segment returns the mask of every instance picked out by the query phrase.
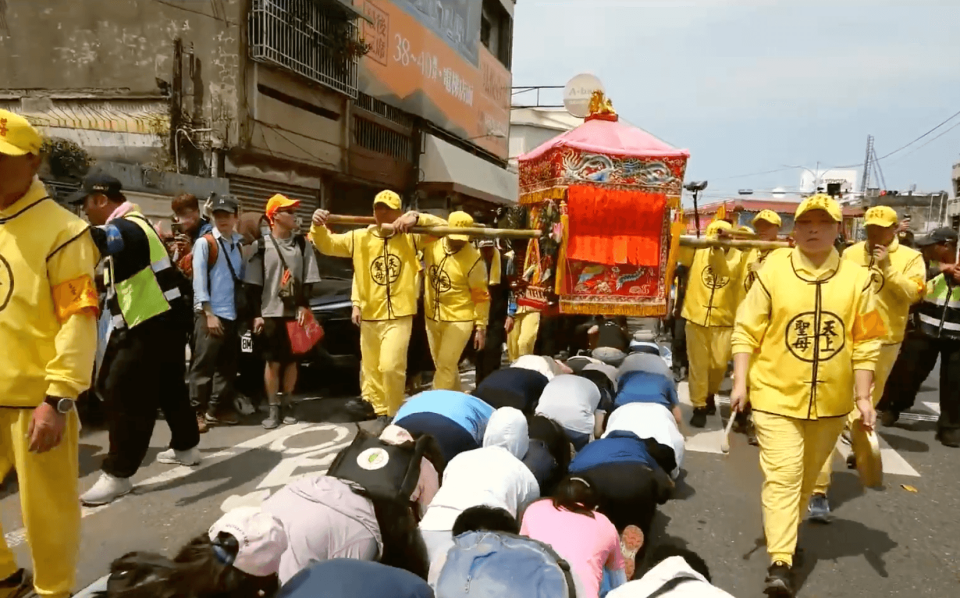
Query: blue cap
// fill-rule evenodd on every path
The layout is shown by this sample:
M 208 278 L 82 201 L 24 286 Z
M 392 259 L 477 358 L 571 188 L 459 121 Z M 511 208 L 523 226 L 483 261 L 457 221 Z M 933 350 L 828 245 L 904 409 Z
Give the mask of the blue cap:
M 101 171 L 96 171 L 87 175 L 84 179 L 80 189 L 76 192 L 68 197 L 66 201 L 70 204 L 77 204 L 83 202 L 88 195 L 95 194 L 102 194 L 112 199 L 122 199 L 122 183 L 116 178 Z

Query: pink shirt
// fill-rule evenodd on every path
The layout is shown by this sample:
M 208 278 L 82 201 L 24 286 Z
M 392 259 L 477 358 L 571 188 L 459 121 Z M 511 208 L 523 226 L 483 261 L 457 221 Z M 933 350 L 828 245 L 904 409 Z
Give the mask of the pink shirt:
M 593 517 L 555 508 L 551 500 L 545 499 L 531 504 L 523 515 L 521 534 L 548 544 L 569 564 L 580 580 L 586 592 L 585 596 L 589 598 L 598 597 L 604 568 L 614 571 L 625 568 L 620 548 L 619 536 L 615 527 L 605 515 L 594 511 Z

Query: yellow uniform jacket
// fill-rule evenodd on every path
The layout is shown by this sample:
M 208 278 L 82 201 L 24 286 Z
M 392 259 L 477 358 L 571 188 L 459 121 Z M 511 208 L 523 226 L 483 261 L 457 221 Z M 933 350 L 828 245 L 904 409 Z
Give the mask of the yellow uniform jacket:
M 90 386 L 96 349 L 98 298 L 94 278 L 99 255 L 89 230 L 89 225 L 50 199 L 42 183 L 36 179 L 27 194 L 12 205 L 0 211 L 0 346 L 3 357 L 0 361 L 0 407 L 37 407 L 47 395 L 74 399 Z
M 729 327 L 733 325 L 738 301 L 741 297 L 740 288 L 743 257 L 739 250 L 705 249 L 692 250 L 688 248 L 682 248 L 680 252 L 680 263 L 689 267 L 689 278 L 681 316 L 694 324 L 706 327 Z
M 488 278 L 486 265 L 479 251 L 472 244 L 467 244 L 454 254 L 449 251 L 446 239 L 433 244 L 425 250 L 425 294 L 424 305 L 426 317 L 431 320 L 446 322 L 463 322 L 472 321 L 477 327 L 486 327 L 489 313 L 490 301 L 488 290 Z
M 876 298 L 876 307 L 883 319 L 887 334 L 883 340 L 884 344 L 894 344 L 902 342 L 908 320 L 910 307 L 921 299 L 926 285 L 926 270 L 922 256 L 918 251 L 900 245 L 898 240 L 894 239 L 889 248 L 888 258 L 878 264 L 867 251 L 867 246 L 865 242 L 858 243 L 848 248 L 842 256 L 843 260 L 848 260 L 869 270 L 871 289 Z
M 418 289 L 417 280 L 419 265 L 417 252 L 433 243 L 436 239 L 422 234 L 395 234 L 382 237 L 377 227 L 355 230 L 340 234 L 334 234 L 324 227 L 311 226 L 310 239 L 321 253 L 337 257 L 348 257 L 352 259 L 354 270 L 354 289 L 351 300 L 360 306 L 362 317 L 364 321 L 381 321 L 416 315 L 417 310 Z M 446 225 L 445 220 L 426 214 L 420 214 L 419 225 L 428 226 Z
M 749 377 L 749 397 L 754 410 L 801 419 L 847 416 L 854 408 L 854 369 L 874 370 L 885 329 L 869 288 L 868 271 L 847 260 L 842 260 L 835 250 L 821 267 L 815 268 L 798 249 L 777 249 L 769 255 L 754 284 L 738 310 L 732 338 L 732 353 L 753 353 Z

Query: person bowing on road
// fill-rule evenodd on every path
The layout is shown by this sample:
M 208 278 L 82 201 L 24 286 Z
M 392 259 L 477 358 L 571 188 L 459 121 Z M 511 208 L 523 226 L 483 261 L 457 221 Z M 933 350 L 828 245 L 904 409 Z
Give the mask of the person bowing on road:
M 749 393 L 760 450 L 760 463 L 765 479 L 761 494 L 765 536 L 771 564 L 765 581 L 765 593 L 778 597 L 794 597 L 792 569 L 801 514 L 806 510 L 818 474 L 830 454 L 854 405 L 850 390 L 856 388 L 856 407 L 860 412 L 864 427 L 871 430 L 877 418 L 871 397 L 871 386 L 885 328 L 869 288 L 869 272 L 850 260 L 842 260 L 833 246 L 842 218 L 839 203 L 822 193 L 803 200 L 796 212 L 793 235 L 797 247 L 779 249 L 770 254 L 737 314 L 732 339 L 735 369 L 730 409 L 735 412 L 743 410 Z
M 385 420 L 395 415 L 404 400 L 407 356 L 414 316 L 417 310 L 417 293 L 418 252 L 438 239 L 422 234 L 406 234 L 414 225 L 427 226 L 445 225 L 446 221 L 437 217 L 412 211 L 402 214 L 400 196 L 393 191 L 383 190 L 374 198 L 374 217 L 377 225 L 333 235 L 326 227 L 330 212 L 318 209 L 313 216 L 310 237 L 317 249 L 325 255 L 352 258 L 354 271 L 355 298 L 359 303 L 362 320 L 360 326 L 363 394 L 363 400 L 371 405 L 376 416 Z M 392 230 L 386 232 L 379 227 L 392 224 Z

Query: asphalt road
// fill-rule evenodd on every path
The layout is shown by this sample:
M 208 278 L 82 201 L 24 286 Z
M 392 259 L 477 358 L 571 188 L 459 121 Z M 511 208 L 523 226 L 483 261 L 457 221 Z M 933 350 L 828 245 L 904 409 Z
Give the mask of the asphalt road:
M 836 518 L 831 525 L 805 525 L 800 540 L 806 554 L 800 570 L 802 597 L 921 596 L 948 598 L 960 595 L 960 494 L 955 486 L 960 478 L 960 451 L 943 447 L 933 439 L 937 396 L 935 371 L 918 401 L 918 407 L 896 427 L 882 429 L 885 465 L 885 489 L 862 490 L 856 474 L 845 469 L 839 457 L 831 498 Z M 191 538 L 202 533 L 231 505 L 259 501 L 298 476 L 324 473 L 335 453 L 352 439 L 358 425 L 344 422 L 343 399 L 317 399 L 304 402 L 302 423 L 268 432 L 259 427 L 259 414 L 235 427 L 213 429 L 200 440 L 205 462 L 195 468 L 161 465 L 154 460 L 170 439 L 164 422 L 158 421 L 146 462 L 136 476 L 136 492 L 105 507 L 84 510 L 82 546 L 78 580 L 82 587 L 105 574 L 112 560 L 134 549 L 173 553 Z M 689 438 L 684 474 L 676 496 L 656 517 L 656 536 L 678 542 L 701 554 L 710 566 L 715 584 L 739 598 L 759 597 L 767 560 L 763 545 L 759 500 L 761 478 L 756 449 L 735 435 L 729 456 L 719 453 L 720 418 L 711 418 L 707 430 Z M 6 538 L 22 565 L 31 562 L 22 529 L 15 481 L 8 481 L 2 493 L 0 514 Z M 81 439 L 81 491 L 93 486 L 107 445 L 107 434 L 101 430 L 85 430 Z M 915 494 L 900 485 L 915 487 Z

